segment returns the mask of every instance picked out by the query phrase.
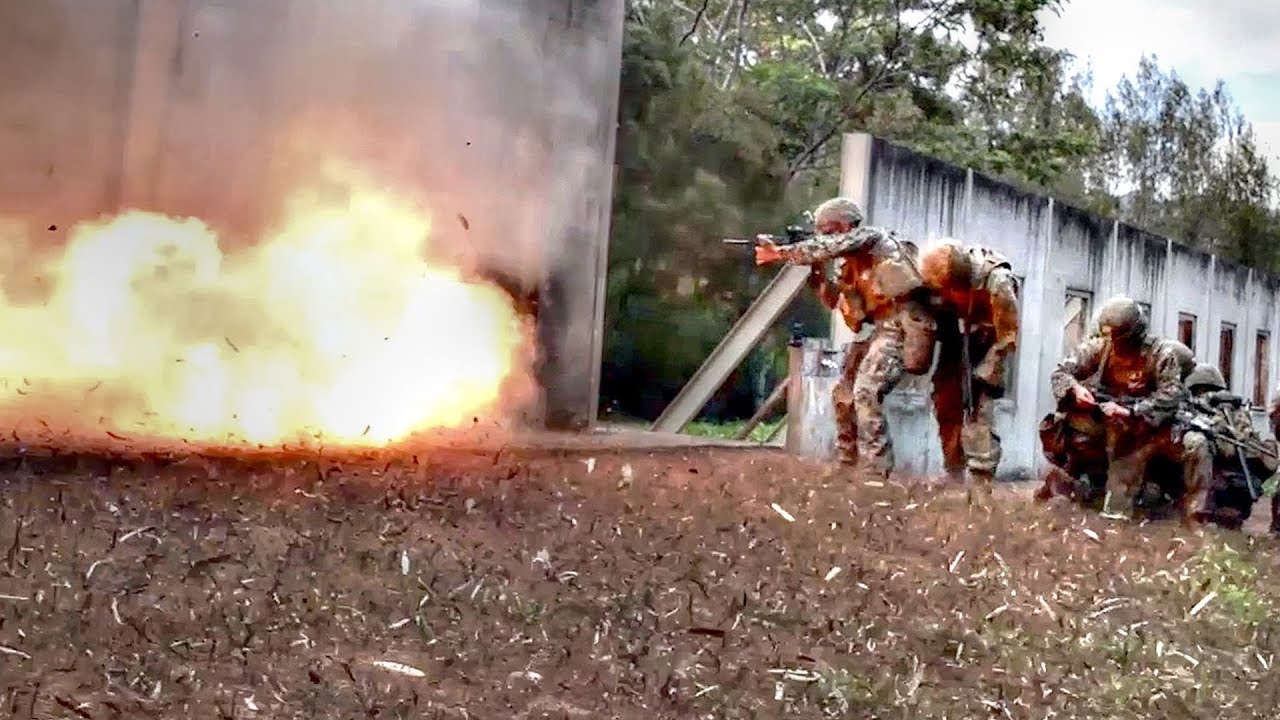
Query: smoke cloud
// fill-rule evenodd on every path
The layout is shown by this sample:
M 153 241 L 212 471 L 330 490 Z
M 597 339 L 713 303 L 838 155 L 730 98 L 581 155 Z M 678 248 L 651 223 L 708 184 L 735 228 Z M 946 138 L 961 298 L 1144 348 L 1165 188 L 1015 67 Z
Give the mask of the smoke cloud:
M 57 296 L 59 277 L 51 270 L 76 226 L 133 208 L 202 221 L 229 259 L 278 232 L 299 188 L 341 205 L 357 192 L 330 168 L 352 169 L 366 185 L 418 207 L 431 223 L 425 252 L 434 262 L 459 266 L 471 276 L 494 277 L 512 294 L 535 291 L 554 265 L 580 249 L 577 231 L 598 209 L 582 201 L 601 180 L 597 169 L 614 119 L 602 123 L 600 96 L 617 66 L 596 60 L 608 48 L 592 33 L 570 28 L 573 2 L 510 0 L 279 0 L 275 2 L 192 0 L 7 0 L 0 9 L 0 73 L 7 95 L 0 107 L 0 217 L 0 270 L 9 303 L 35 303 Z M 243 313 L 244 302 L 236 301 L 226 311 Z

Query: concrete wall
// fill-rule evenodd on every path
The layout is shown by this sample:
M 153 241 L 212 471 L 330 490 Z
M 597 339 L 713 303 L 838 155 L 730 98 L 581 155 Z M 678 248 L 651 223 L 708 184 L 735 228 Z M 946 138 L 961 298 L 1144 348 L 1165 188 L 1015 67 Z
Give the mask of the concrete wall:
M 1242 267 L 1111 220 L 1107 220 L 876 139 L 848 135 L 846 146 L 870 148 L 868 152 L 845 153 L 844 186 L 856 186 L 865 177 L 868 223 L 896 229 L 918 243 L 946 236 L 987 245 L 1007 255 L 1022 282 L 1021 331 L 1010 396 L 999 402 L 997 424 L 1005 448 L 1000 474 L 1007 476 L 1035 472 L 1043 466 L 1037 431 L 1038 421 L 1053 408 L 1047 378 L 1063 354 L 1068 295 L 1087 298 L 1090 321 L 1100 302 L 1121 292 L 1149 305 L 1155 333 L 1177 338 L 1182 314 L 1195 317 L 1194 342 L 1198 360 L 1220 365 L 1220 332 L 1225 322 L 1235 326 L 1234 350 L 1230 359 L 1232 391 L 1254 401 L 1255 381 L 1262 373 L 1265 402 L 1279 375 L 1276 341 L 1280 278 Z M 922 377 L 903 384 L 888 400 L 898 465 L 913 471 L 940 472 L 940 448 L 928 393 L 930 380 Z M 1261 365 L 1254 360 L 1257 334 L 1265 332 L 1266 357 Z M 1259 407 L 1254 413 L 1255 423 L 1264 430 L 1264 414 Z
M 484 260 L 538 294 L 545 422 L 556 427 L 585 427 L 595 419 L 598 393 L 603 297 L 625 0 L 370 0 L 361 3 L 273 0 L 4 0 L 0 11 L 0 218 L 19 218 L 55 245 L 74 222 L 129 207 L 200 216 L 229 237 L 248 237 L 269 218 L 272 192 L 296 178 L 319 146 L 357 157 L 422 194 L 438 216 L 433 232 L 446 243 L 492 246 Z

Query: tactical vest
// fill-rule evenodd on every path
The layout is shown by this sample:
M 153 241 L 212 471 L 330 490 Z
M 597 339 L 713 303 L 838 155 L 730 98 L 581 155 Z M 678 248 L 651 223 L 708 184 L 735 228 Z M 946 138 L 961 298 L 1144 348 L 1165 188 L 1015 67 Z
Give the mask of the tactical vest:
M 864 251 L 855 254 L 842 256 L 839 260 L 839 274 L 842 283 L 861 298 L 866 316 L 874 322 L 893 311 L 913 293 L 923 288 L 923 280 L 912 259 L 910 251 L 892 231 L 868 228 L 880 233 L 880 238 Z
M 1136 395 L 1143 396 L 1155 390 L 1155 382 L 1157 365 L 1164 352 L 1172 352 L 1180 365 L 1180 379 L 1184 380 L 1194 369 L 1196 365 L 1194 354 L 1185 344 L 1175 340 L 1148 337 L 1144 342 L 1139 356 L 1117 366 L 1110 341 L 1108 341 L 1097 370 L 1086 383 L 1089 387 L 1102 388 L 1117 395 Z
M 875 324 L 895 315 L 901 322 L 904 335 L 902 357 L 904 371 L 918 375 L 927 372 L 932 364 L 936 334 L 936 321 L 914 297 L 925 287 L 916 263 L 917 250 L 914 245 L 900 239 L 892 231 L 868 227 L 865 231 L 876 232 L 879 237 L 861 252 L 841 256 L 836 263 L 841 283 L 861 305 L 858 311 Z
M 1012 264 L 1000 252 L 981 246 L 972 246 L 967 249 L 971 270 L 971 289 L 977 290 L 985 288 L 991 275 L 996 269 L 1003 268 L 1012 271 Z

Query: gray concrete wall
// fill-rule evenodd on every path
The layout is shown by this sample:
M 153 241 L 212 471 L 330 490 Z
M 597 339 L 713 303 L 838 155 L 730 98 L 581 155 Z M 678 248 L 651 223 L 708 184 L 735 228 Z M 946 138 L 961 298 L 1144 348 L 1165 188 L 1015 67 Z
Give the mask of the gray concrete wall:
M 623 23 L 624 0 L 369 0 L 357 4 L 324 0 L 4 0 L 0 10 L 0 218 L 22 222 L 46 244 L 61 243 L 63 230 L 80 220 L 129 207 L 200 216 L 231 239 L 249 237 L 273 216 L 282 190 L 331 152 L 360 160 L 422 197 L 435 214 L 432 238 L 482 256 L 482 263 L 519 280 L 525 291 L 540 293 L 539 328 L 544 418 L 554 427 L 586 427 L 596 418 L 604 287 Z
M 1276 340 L 1280 278 L 1242 267 L 1151 234 L 1018 189 L 874 138 L 868 162 L 846 163 L 845 174 L 865 173 L 868 180 L 868 223 L 895 228 L 919 244 L 945 236 L 987 245 L 1008 256 L 1022 282 L 1021 329 L 1011 394 L 999 403 L 997 423 L 1005 448 L 1000 474 L 1008 476 L 1037 472 L 1043 465 L 1036 424 L 1053 407 L 1046 380 L 1064 351 L 1067 293 L 1088 298 L 1090 321 L 1099 304 L 1113 294 L 1125 293 L 1150 306 L 1154 332 L 1177 338 L 1180 314 L 1195 315 L 1195 350 L 1200 361 L 1220 364 L 1220 332 L 1224 322 L 1236 326 L 1230 389 L 1254 401 L 1255 379 L 1262 373 L 1266 399 L 1279 376 Z M 928 393 L 931 381 L 926 377 L 904 383 L 888 400 L 898 465 L 910 471 L 935 473 L 941 470 L 940 448 Z M 1265 332 L 1266 357 L 1260 367 L 1255 360 L 1256 337 Z M 1255 423 L 1264 430 L 1264 415 L 1260 406 L 1254 410 Z M 846 143 L 866 143 L 865 136 L 848 136 Z

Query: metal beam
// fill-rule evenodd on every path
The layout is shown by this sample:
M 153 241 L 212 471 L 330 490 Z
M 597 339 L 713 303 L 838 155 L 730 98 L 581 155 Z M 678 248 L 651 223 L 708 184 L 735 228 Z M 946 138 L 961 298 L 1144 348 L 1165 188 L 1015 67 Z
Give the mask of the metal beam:
M 786 309 L 806 283 L 810 270 L 808 266 L 787 265 L 771 281 L 704 362 L 695 374 L 653 424 L 651 430 L 659 432 L 680 432 L 695 419 L 715 392 L 719 389 Z

